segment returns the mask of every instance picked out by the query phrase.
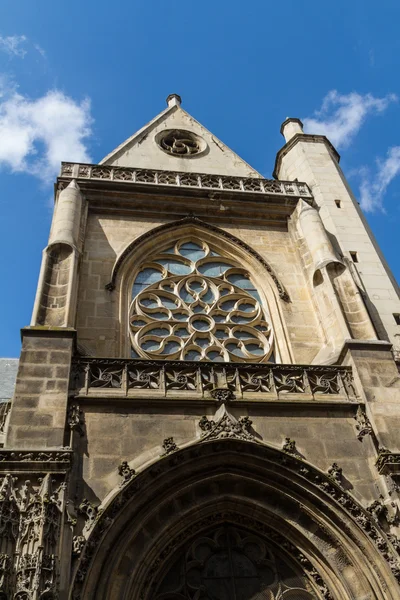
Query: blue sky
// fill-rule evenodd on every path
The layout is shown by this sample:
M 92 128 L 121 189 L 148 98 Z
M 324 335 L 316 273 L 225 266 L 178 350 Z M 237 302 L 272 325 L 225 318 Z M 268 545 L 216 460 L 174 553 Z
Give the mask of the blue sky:
M 334 3 L 311 0 L 272 2 L 264 0 L 210 0 L 179 2 L 175 0 L 120 0 L 113 3 L 101 1 L 3 0 L 0 29 L 0 206 L 3 233 L 1 237 L 2 275 L 1 313 L 3 318 L 0 356 L 19 356 L 21 327 L 29 324 L 43 248 L 46 244 L 50 224 L 53 187 L 60 160 L 97 162 L 164 108 L 166 95 L 175 92 L 183 97 L 183 107 L 266 177 L 271 177 L 276 152 L 284 144 L 279 132 L 281 122 L 288 116 L 303 118 L 309 133 L 327 133 L 342 155 L 341 165 L 366 213 L 370 224 L 398 280 L 400 276 L 398 260 L 400 229 L 400 78 L 400 38 L 398 34 L 400 3 L 396 0 L 386 0 L 378 6 L 371 0 L 338 0 Z

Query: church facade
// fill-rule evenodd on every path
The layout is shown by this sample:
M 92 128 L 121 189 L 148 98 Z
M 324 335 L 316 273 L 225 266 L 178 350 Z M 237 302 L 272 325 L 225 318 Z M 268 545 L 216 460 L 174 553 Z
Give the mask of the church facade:
M 338 153 L 325 136 L 304 133 L 299 119 L 287 119 L 280 128 L 286 142 L 277 155 L 273 180 L 265 179 L 183 109 L 178 94 L 167 98 L 167 108 L 98 164 L 62 163 L 55 190 L 55 209 L 48 245 L 44 251 L 31 324 L 22 330 L 22 349 L 14 396 L 0 454 L 0 600 L 397 600 L 400 596 L 400 369 L 400 292 L 340 168 Z

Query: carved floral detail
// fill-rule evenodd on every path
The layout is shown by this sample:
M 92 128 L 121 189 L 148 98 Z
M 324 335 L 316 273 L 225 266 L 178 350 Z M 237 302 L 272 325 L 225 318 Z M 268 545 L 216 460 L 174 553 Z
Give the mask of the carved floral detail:
M 162 446 L 164 450 L 164 454 L 160 455 L 163 456 L 173 453 L 179 449 L 177 445 L 174 441 L 173 437 L 169 437 L 163 440 Z
M 231 414 L 228 412 L 224 403 L 223 402 L 216 412 L 213 420 L 208 420 L 206 416 L 204 416 L 200 419 L 199 426 L 203 431 L 202 439 L 205 440 L 233 438 L 250 441 L 255 441 L 254 436 L 249 432 L 252 422 L 248 416 L 243 417 L 238 420 Z
M 118 473 L 122 478 L 121 486 L 125 485 L 135 476 L 136 472 L 134 469 L 130 468 L 128 462 L 124 461 L 119 465 L 118 469 Z
M 79 535 L 75 535 L 74 537 L 73 535 L 72 546 L 72 552 L 73 556 L 80 556 L 82 552 L 86 542 L 86 538 L 83 536 Z
M 338 465 L 335 461 L 330 468 L 328 470 L 328 475 L 340 485 L 341 485 L 343 477 L 342 473 L 343 469 L 340 467 Z
M 224 388 L 216 388 L 212 390 L 211 389 L 210 395 L 217 401 L 223 403 L 228 402 L 235 399 L 235 395 L 234 394 L 230 389 Z
M 72 431 L 76 431 L 80 436 L 84 436 L 84 423 L 83 412 L 80 408 L 78 404 L 73 404 L 69 407 L 68 414 L 68 424 L 71 430 Z
M 356 421 L 356 428 L 358 432 L 357 438 L 361 441 L 367 435 L 373 434 L 372 426 L 366 414 L 364 409 L 360 406 L 359 406 L 355 417 Z
M 295 454 L 297 453 L 296 444 L 295 440 L 291 439 L 290 437 L 286 437 L 283 445 L 282 448 L 283 451 L 290 454 Z

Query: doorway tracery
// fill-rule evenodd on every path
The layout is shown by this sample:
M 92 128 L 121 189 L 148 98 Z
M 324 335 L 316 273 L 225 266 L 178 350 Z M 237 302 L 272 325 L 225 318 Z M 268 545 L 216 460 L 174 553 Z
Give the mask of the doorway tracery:
M 282 553 L 269 542 L 258 535 L 231 524 L 224 524 L 216 527 L 190 541 L 179 554 L 174 556 L 157 589 L 154 600 L 318 600 L 306 576 Z

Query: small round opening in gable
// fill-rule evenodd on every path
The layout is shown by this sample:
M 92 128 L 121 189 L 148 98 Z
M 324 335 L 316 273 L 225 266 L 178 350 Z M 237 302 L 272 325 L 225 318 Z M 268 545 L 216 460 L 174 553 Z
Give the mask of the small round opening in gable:
M 177 129 L 175 130 L 167 130 L 162 132 L 156 136 L 156 141 L 161 149 L 169 154 L 177 156 L 188 157 L 200 154 L 206 150 L 207 146 L 206 142 L 201 138 L 192 132 L 184 130 Z

